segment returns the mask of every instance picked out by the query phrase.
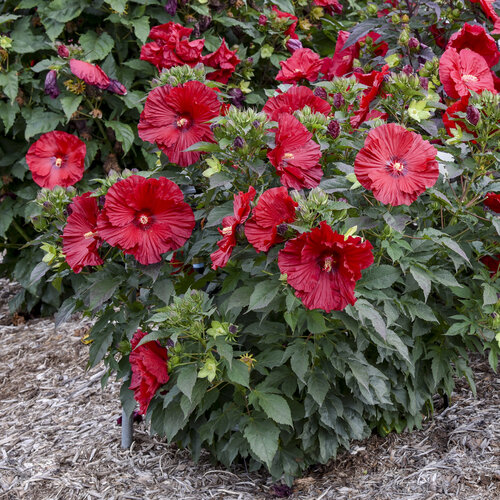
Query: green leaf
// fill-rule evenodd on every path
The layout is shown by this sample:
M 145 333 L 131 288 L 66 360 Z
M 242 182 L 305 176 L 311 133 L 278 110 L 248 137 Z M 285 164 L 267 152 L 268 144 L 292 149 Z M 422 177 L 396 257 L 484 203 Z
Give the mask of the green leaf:
M 92 368 L 99 363 L 106 354 L 108 349 L 111 345 L 113 340 L 113 331 L 108 328 L 93 333 L 91 337 L 93 341 L 90 346 L 89 355 L 89 363 Z
M 486 283 L 483 283 L 484 290 L 483 291 L 483 305 L 490 305 L 494 304 L 498 301 L 497 292 L 495 288 L 494 288 L 490 285 Z
M 176 370 L 178 372 L 177 381 L 177 386 L 182 393 L 191 401 L 191 397 L 193 389 L 197 379 L 198 372 L 196 364 L 192 364 L 190 365 L 183 366 Z
M 462 286 L 449 271 L 442 269 L 432 269 L 431 271 L 433 275 L 433 280 L 438 282 L 445 286 L 452 287 L 462 287 Z
M 18 18 L 22 16 L 11 14 L 2 14 L 4 15 L 0 15 L 0 24 L 2 24 L 9 21 L 18 19 Z
M 315 334 L 319 334 L 324 332 L 328 330 L 327 326 L 326 326 L 323 314 L 319 311 L 307 311 L 307 328 L 311 333 Z
M 128 379 L 122 385 L 120 389 L 120 399 L 122 407 L 126 415 L 129 419 L 131 417 L 133 412 L 136 407 L 136 401 L 134 397 L 134 392 L 128 388 L 130 384 Z
M 46 111 L 43 107 L 38 107 L 32 110 L 26 108 L 21 112 L 26 121 L 25 138 L 27 140 L 36 135 L 48 132 L 55 130 L 61 120 L 62 116 L 55 113 Z
M 0 73 L 0 88 L 2 88 L 4 94 L 14 103 L 18 93 L 19 79 L 17 71 L 12 70 L 7 73 Z
M 79 42 L 84 51 L 86 59 L 92 61 L 105 59 L 106 57 L 111 51 L 115 43 L 112 37 L 108 33 L 104 32 L 100 35 L 97 35 L 94 31 L 90 31 L 80 36 Z
M 106 0 L 106 3 L 110 6 L 112 10 L 122 15 L 125 11 L 127 3 L 127 0 Z
M 78 108 L 83 98 L 83 95 L 68 94 L 60 98 L 61 105 L 64 112 L 68 122 L 72 116 Z
M 233 382 L 244 386 L 249 388 L 249 367 L 239 360 L 233 360 L 231 367 L 227 371 L 227 375 L 229 379 Z
M 55 327 L 56 329 L 62 324 L 69 319 L 74 310 L 76 306 L 74 297 L 70 297 L 64 301 L 57 311 L 55 315 Z
M 415 280 L 423 291 L 424 295 L 425 303 L 428 297 L 431 290 L 431 280 L 427 273 L 423 270 L 414 266 L 410 266 L 410 272 Z
M 106 127 L 110 127 L 115 133 L 117 141 L 121 142 L 125 154 L 128 152 L 134 141 L 134 133 L 131 127 L 127 124 L 116 121 L 104 121 Z
M 389 288 L 398 280 L 401 274 L 398 267 L 387 265 L 379 265 L 377 266 L 372 266 L 362 272 L 362 278 L 359 282 L 359 286 L 363 286 L 369 290 Z
M 112 278 L 107 278 L 101 279 L 95 282 L 92 286 L 90 290 L 90 298 L 89 309 L 94 309 L 102 304 L 112 297 L 116 289 L 124 279 L 116 276 Z
M 277 423 L 293 427 L 293 423 L 290 408 L 286 400 L 281 396 L 276 394 L 260 393 L 258 395 L 258 400 L 259 404 L 267 415 Z
M 19 110 L 19 105 L 16 103 L 8 103 L 0 100 L 0 116 L 3 122 L 5 129 L 6 133 L 11 129 L 14 123 L 17 114 Z
M 280 287 L 280 282 L 272 280 L 273 281 L 263 281 L 257 284 L 252 294 L 251 293 L 248 309 L 248 311 L 256 310 L 261 309 L 269 305 L 269 304 L 274 298 L 278 292 Z
M 50 267 L 47 263 L 42 261 L 37 264 L 33 269 L 30 276 L 30 283 L 29 285 L 30 287 L 34 285 L 40 281 L 50 269 Z
M 366 318 L 370 320 L 374 328 L 385 341 L 387 334 L 387 329 L 386 324 L 384 320 L 380 314 L 370 303 L 363 299 L 359 299 L 355 304 L 354 307 L 359 313 L 360 318 L 363 323 Z
M 150 28 L 149 21 L 149 17 L 145 16 L 131 21 L 133 26 L 136 37 L 140 40 L 142 44 L 145 44 L 149 34 Z
M 319 406 L 321 406 L 330 387 L 330 384 L 324 373 L 317 369 L 315 369 L 308 378 L 307 383 L 307 388 L 308 392 L 313 398 Z
M 278 443 L 280 431 L 275 424 L 268 420 L 251 420 L 244 430 L 244 437 L 248 442 L 253 453 L 269 467 L 271 467 L 272 461 L 278 450 Z
M 231 368 L 233 360 L 233 349 L 231 345 L 227 343 L 223 337 L 217 337 L 215 340 L 216 349 L 220 356 L 227 361 L 230 368 Z
M 168 441 L 171 442 L 179 430 L 185 425 L 186 419 L 184 413 L 179 404 L 172 404 L 168 406 L 168 411 L 163 412 L 164 415 L 163 428 L 165 435 Z
M 294 372 L 300 380 L 304 382 L 304 377 L 309 367 L 309 358 L 308 351 L 306 350 L 304 344 L 304 349 L 296 350 L 291 358 L 291 367 Z
M 155 283 L 153 287 L 153 291 L 154 295 L 164 302 L 167 306 L 169 304 L 170 298 L 175 292 L 173 284 L 170 279 L 163 279 Z

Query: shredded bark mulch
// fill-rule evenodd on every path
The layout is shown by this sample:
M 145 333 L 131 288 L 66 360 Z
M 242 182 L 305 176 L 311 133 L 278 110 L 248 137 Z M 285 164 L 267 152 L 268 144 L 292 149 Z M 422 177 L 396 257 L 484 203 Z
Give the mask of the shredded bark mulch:
M 211 463 L 207 454 L 196 464 L 192 462 L 188 453 L 149 435 L 144 423 L 135 425 L 134 443 L 129 451 L 120 449 L 120 428 L 115 421 L 121 414 L 118 395 L 119 385 L 114 381 L 102 391 L 100 384 L 103 366 L 87 371 L 88 349 L 81 341 L 89 326 L 88 320 L 76 318 L 55 330 L 52 319 L 27 319 L 9 314 L 6 302 L 15 292 L 16 285 L 0 279 L 0 500 L 34 499 L 121 499 L 267 499 L 286 494 L 286 488 L 274 485 L 266 473 L 247 473 L 242 466 L 229 471 Z M 449 406 L 439 411 L 427 422 L 422 430 L 383 438 L 374 435 L 366 441 L 353 443 L 351 450 L 342 453 L 328 465 L 315 467 L 295 482 L 290 499 L 359 499 L 418 500 L 422 499 L 499 500 L 500 493 L 500 376 L 494 373 L 483 358 L 475 357 L 474 367 L 478 392 L 476 399 L 464 381 L 459 380 Z

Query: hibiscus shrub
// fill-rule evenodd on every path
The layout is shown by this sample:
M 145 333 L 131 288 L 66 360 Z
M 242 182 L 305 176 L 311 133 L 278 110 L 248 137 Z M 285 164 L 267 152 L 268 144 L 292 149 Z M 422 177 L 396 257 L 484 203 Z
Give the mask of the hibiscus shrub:
M 145 75 L 125 72 L 127 51 L 116 46 L 115 73 L 75 56 L 56 70 L 47 65 L 48 90 L 55 94 L 53 71 L 72 71 L 71 89 L 87 99 L 110 100 L 99 112 L 78 111 L 89 116 L 86 127 L 116 132 L 115 139 L 124 146 L 123 167 L 103 177 L 98 169 L 110 151 L 108 142 L 90 142 L 79 128 L 46 131 L 30 145 L 25 159 L 34 181 L 42 188 L 31 208 L 44 260 L 33 270 L 32 279 L 71 284 L 74 294 L 65 300 L 55 316 L 57 325 L 79 310 L 95 319 L 90 335 L 90 366 L 103 361 L 107 368 L 103 383 L 113 374 L 123 381 L 119 397 L 129 416 L 138 404 L 152 431 L 190 450 L 196 460 L 204 448 L 227 467 L 244 460 L 251 470 L 265 466 L 274 478 L 290 482 L 310 465 L 327 462 L 354 439 L 417 427 L 432 413 L 434 394 L 451 394 L 456 376 L 464 376 L 475 387 L 468 361 L 470 351 L 486 352 L 495 370 L 499 353 L 500 183 L 498 179 L 500 102 L 495 66 L 500 57 L 494 37 L 499 19 L 491 3 L 481 2 L 466 11 L 433 3 L 370 2 L 354 11 L 334 0 L 315 0 L 311 3 L 280 1 L 271 9 L 259 1 L 248 6 L 238 2 L 224 13 L 216 4 L 166 2 L 167 22 L 153 26 L 132 69 L 146 67 L 154 77 L 144 92 L 131 90 Z M 130 8 L 101 20 L 133 28 L 138 11 Z M 197 12 L 195 30 L 188 29 L 190 8 Z M 138 93 L 132 111 L 126 106 L 131 92 Z M 49 16 L 54 31 L 66 29 Z M 122 2 L 109 2 L 111 9 L 119 9 Z M 202 21 L 207 35 L 200 39 Z M 202 53 L 211 44 L 213 53 Z

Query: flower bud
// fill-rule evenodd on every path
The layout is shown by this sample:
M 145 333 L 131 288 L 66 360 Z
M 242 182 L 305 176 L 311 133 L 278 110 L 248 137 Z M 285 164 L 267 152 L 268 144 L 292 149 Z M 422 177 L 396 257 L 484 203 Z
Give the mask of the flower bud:
M 408 42 L 408 47 L 413 50 L 418 50 L 420 47 L 420 43 L 417 38 L 411 36 Z
M 340 93 L 336 93 L 333 97 L 333 106 L 338 109 L 344 106 L 345 102 L 345 100 L 342 94 Z
M 288 230 L 288 224 L 284 223 L 282 223 L 278 225 L 276 229 L 278 235 L 283 236 L 285 235 L 287 230 Z
M 233 145 L 234 149 L 238 149 L 242 148 L 245 144 L 245 142 L 243 138 L 239 136 L 237 136 L 234 141 Z
M 44 91 L 46 95 L 49 95 L 53 99 L 57 98 L 60 93 L 57 83 L 57 72 L 54 70 L 50 70 L 46 76 L 45 83 L 45 87 Z
M 302 49 L 303 47 L 301 42 L 299 41 L 301 40 L 294 39 L 290 39 L 286 42 L 286 46 L 289 52 L 292 54 L 297 50 Z
M 419 77 L 420 85 L 423 89 L 427 91 L 428 89 L 429 83 L 429 79 L 425 77 Z
M 261 14 L 259 17 L 258 21 L 259 25 L 263 26 L 266 25 L 268 19 L 267 18 L 265 15 Z
M 321 87 L 316 87 L 314 91 L 314 95 L 323 99 L 327 99 L 327 93 L 325 89 Z
M 409 21 L 409 16 L 406 14 L 405 14 L 401 17 L 401 21 L 404 23 L 408 23 Z
M 177 6 L 177 0 L 167 0 L 166 4 L 165 5 L 165 10 L 170 16 L 174 16 L 176 14 Z
M 340 126 L 338 122 L 339 121 L 333 120 L 331 121 L 330 121 L 327 127 L 327 132 L 330 136 L 332 139 L 336 139 L 339 136 L 340 132 Z
M 378 8 L 376 4 L 368 4 L 367 8 L 367 12 L 370 16 L 374 16 L 377 15 L 378 11 Z
M 111 79 L 110 78 L 110 83 L 106 89 L 110 92 L 120 95 L 125 95 L 127 94 L 127 90 L 125 86 L 117 80 Z
M 58 55 L 63 58 L 65 58 L 69 57 L 70 54 L 68 48 L 63 44 L 62 44 L 57 47 L 57 49 Z
M 404 73 L 409 76 L 411 76 L 413 73 L 413 67 L 410 65 L 405 65 L 402 69 L 403 73 Z
M 393 14 L 391 19 L 393 24 L 398 24 L 402 21 L 401 20 L 398 14 L 394 13 L 396 14 Z
M 466 109 L 466 117 L 468 122 L 475 126 L 476 126 L 480 119 L 480 113 L 478 109 L 476 107 L 469 105 Z
M 233 88 L 228 91 L 229 96 L 230 94 L 231 104 L 232 104 L 238 108 L 242 108 L 244 103 L 245 97 L 241 89 L 237 88 Z

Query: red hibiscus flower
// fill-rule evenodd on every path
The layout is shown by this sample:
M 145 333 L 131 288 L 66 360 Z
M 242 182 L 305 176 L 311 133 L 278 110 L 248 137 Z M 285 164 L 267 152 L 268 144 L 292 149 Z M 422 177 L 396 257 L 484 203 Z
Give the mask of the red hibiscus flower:
M 500 270 L 500 254 L 498 254 L 494 256 L 485 256 L 480 258 L 480 262 L 486 266 L 490 271 L 490 276 L 492 277 L 496 275 Z
M 482 9 L 485 15 L 494 22 L 494 27 L 495 29 L 491 32 L 494 34 L 500 34 L 500 16 L 496 12 L 493 6 L 496 0 L 471 0 L 472 3 L 480 3 Z
M 283 19 L 287 18 L 293 21 L 294 21 L 286 30 L 284 33 L 285 36 L 288 36 L 293 39 L 298 39 L 298 35 L 296 35 L 295 31 L 296 25 L 297 27 L 298 18 L 295 16 L 286 12 L 281 11 L 275 6 L 273 6 L 272 9 L 276 14 L 279 19 Z
M 70 70 L 74 75 L 85 82 L 86 84 L 94 86 L 104 90 L 109 86 L 111 82 L 107 74 L 97 65 L 75 59 L 70 59 Z
M 245 223 L 251 211 L 250 202 L 254 199 L 256 192 L 251 185 L 247 193 L 241 192 L 234 196 L 233 208 L 235 212 L 233 216 L 224 217 L 222 221 L 223 229 L 218 228 L 219 233 L 222 235 L 223 239 L 217 242 L 219 249 L 211 254 L 212 265 L 212 269 L 225 267 L 232 253 L 233 249 L 237 243 L 237 232 L 238 226 Z
M 486 206 L 491 210 L 497 213 L 500 213 L 500 194 L 498 193 L 487 193 L 484 202 L 485 206 Z
M 106 196 L 104 207 L 98 217 L 98 230 L 101 237 L 112 246 L 120 248 L 124 253 L 134 255 L 137 261 L 145 265 L 161 262 L 161 254 L 182 247 L 190 236 L 195 224 L 193 211 L 185 201 L 181 190 L 175 183 L 163 177 L 156 179 L 134 175 L 126 179 L 119 181 L 110 188 Z
M 496 94 L 490 68 L 483 57 L 469 49 L 464 49 L 459 52 L 453 48 L 448 48 L 441 57 L 440 62 L 439 71 L 440 79 L 447 94 L 451 97 L 455 99 L 468 95 L 470 90 L 479 93 L 486 88 Z
M 374 261 L 371 243 L 358 237 L 347 237 L 334 231 L 324 220 L 320 226 L 287 242 L 284 248 L 279 252 L 278 263 L 281 273 L 287 275 L 287 281 L 296 291 L 295 295 L 302 300 L 307 309 L 321 309 L 328 313 L 332 310 L 342 310 L 349 304 L 353 305 L 356 301 L 354 294 L 355 284 L 361 277 L 361 270 L 370 266 Z
M 189 41 L 189 37 L 194 29 L 184 27 L 173 22 L 170 22 L 165 24 L 153 27 L 148 36 L 155 41 L 145 44 L 141 49 L 141 54 L 140 58 L 156 65 L 159 70 L 176 66 L 187 64 L 193 67 L 201 60 L 201 55 L 204 45 L 204 39 Z
M 85 143 L 72 134 L 60 131 L 54 131 L 42 135 L 29 149 L 26 156 L 26 161 L 32 174 L 34 182 L 43 188 L 53 189 L 56 186 L 68 187 L 73 185 L 77 182 L 82 179 L 84 171 L 84 161 L 86 153 L 86 147 Z
M 150 92 L 147 98 L 144 110 L 141 114 L 138 128 L 139 136 L 145 141 L 155 143 L 169 158 L 170 162 L 183 166 L 188 166 L 196 162 L 199 158 L 201 153 L 196 151 L 186 152 L 183 151 L 199 141 L 214 142 L 213 135 L 208 122 L 218 115 L 220 105 L 215 91 L 198 81 L 189 81 L 183 85 L 173 88 L 169 86 L 157 87 Z
M 303 109 L 306 105 L 314 112 L 320 112 L 326 116 L 331 112 L 331 107 L 329 103 L 323 99 L 314 95 L 313 91 L 307 87 L 301 86 L 292 86 L 289 90 L 274 97 L 269 98 L 264 106 L 263 110 L 271 121 L 277 121 L 278 117 L 281 113 L 286 113 L 293 114 L 294 111 Z
M 95 197 L 90 197 L 91 193 L 87 192 L 81 196 L 74 197 L 69 207 L 71 211 L 64 229 L 62 238 L 63 242 L 63 252 L 67 262 L 74 272 L 78 273 L 87 265 L 93 266 L 104 264 L 98 253 L 98 247 L 102 244 L 97 232 L 97 220 L 98 212 L 97 201 Z
M 468 107 L 469 99 L 469 95 L 463 97 L 448 107 L 442 117 L 445 128 L 448 134 L 453 137 L 452 129 L 456 129 L 458 124 L 462 130 L 473 135 L 477 136 L 477 134 L 468 129 L 466 124 L 464 120 L 457 116 L 457 112 L 466 112 Z
M 320 146 L 316 142 L 312 140 L 312 135 L 303 124 L 298 121 L 293 115 L 283 114 L 278 117 L 278 130 L 275 137 L 275 148 L 269 152 L 267 156 L 279 175 L 282 185 L 292 189 L 312 188 L 316 187 L 319 183 L 323 175 L 323 171 L 318 163 L 321 156 Z
M 132 372 L 132 376 L 130 386 L 130 390 L 134 391 L 134 397 L 140 406 L 139 414 L 145 415 L 147 411 L 150 402 L 160 387 L 168 382 L 169 378 L 168 371 L 168 354 L 167 349 L 161 346 L 158 341 L 153 341 L 147 342 L 138 347 L 139 342 L 148 334 L 138 329 L 131 341 L 131 352 L 129 358 Z
M 230 51 L 227 46 L 224 39 L 223 39 L 220 47 L 214 52 L 202 57 L 202 63 L 206 66 L 217 69 L 215 71 L 207 74 L 207 79 L 217 81 L 221 83 L 226 84 L 233 73 L 236 67 L 241 61 L 236 55 L 237 49 Z
M 500 52 L 499 52 L 494 38 L 490 36 L 482 26 L 478 25 L 472 25 L 465 23 L 460 31 L 457 32 L 452 35 L 448 43 L 447 48 L 454 48 L 459 52 L 463 49 L 469 49 L 482 56 L 490 67 L 496 66 L 500 59 Z
M 442 49 L 445 49 L 447 43 L 445 38 L 446 32 L 443 28 L 439 27 L 435 24 L 434 24 L 429 27 L 429 31 L 432 35 L 436 44 Z
M 339 31 L 334 54 L 332 58 L 324 58 L 322 62 L 321 72 L 325 75 L 325 79 L 330 80 L 336 77 L 344 76 L 352 71 L 354 58 L 355 59 L 359 57 L 360 47 L 358 42 L 345 49 L 343 48 L 350 35 L 348 31 Z
M 258 252 L 262 251 L 266 252 L 274 245 L 283 241 L 283 236 L 288 228 L 287 224 L 294 222 L 296 218 L 295 209 L 298 205 L 289 195 L 286 187 L 280 187 L 267 190 L 260 197 L 253 211 L 252 218 L 248 220 L 245 226 L 245 234 L 248 240 Z
M 350 119 L 351 126 L 356 129 L 366 120 L 370 111 L 370 104 L 378 95 L 383 84 L 385 76 L 390 73 L 389 66 L 385 64 L 380 72 L 374 70 L 370 74 L 355 73 L 355 76 L 359 83 L 366 84 L 368 88 L 364 91 L 360 101 L 360 106 L 359 108 Z
M 311 49 L 304 48 L 296 50 L 287 60 L 280 62 L 281 69 L 276 77 L 277 80 L 286 83 L 296 83 L 303 79 L 307 79 L 309 81 L 315 81 L 318 77 L 322 63 L 319 55 L 312 51 Z
M 382 125 L 371 130 L 366 139 L 364 146 L 357 155 L 355 161 L 355 174 L 359 182 L 367 189 L 372 190 L 375 198 L 385 204 L 398 205 L 410 205 L 429 187 L 433 186 L 437 180 L 439 173 L 438 163 L 435 158 L 438 151 L 428 141 L 424 141 L 421 136 L 393 123 Z
M 336 0 L 313 0 L 313 3 L 318 6 L 324 7 L 325 10 L 328 14 L 333 15 L 334 13 L 341 14 L 343 9 L 343 5 L 338 2 L 340 1 Z

